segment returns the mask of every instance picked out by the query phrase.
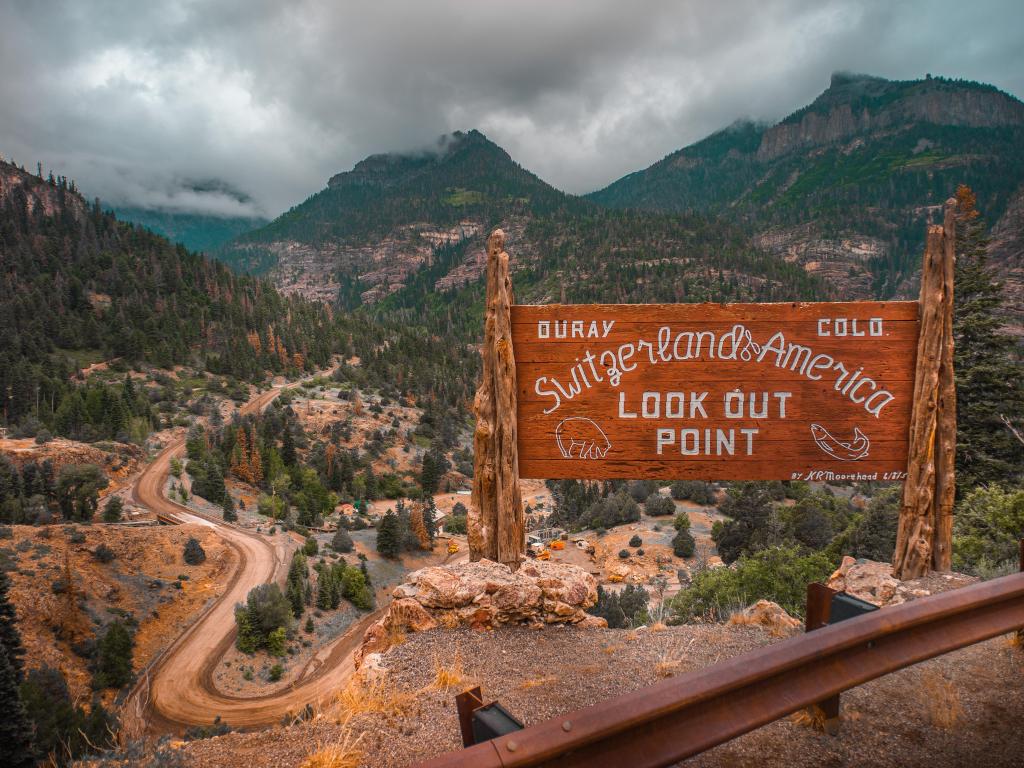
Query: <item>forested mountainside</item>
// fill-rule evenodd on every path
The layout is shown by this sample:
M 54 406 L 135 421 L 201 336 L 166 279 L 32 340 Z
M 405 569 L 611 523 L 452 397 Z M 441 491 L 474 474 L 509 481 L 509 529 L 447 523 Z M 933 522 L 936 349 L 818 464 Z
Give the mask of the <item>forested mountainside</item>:
M 925 225 L 961 182 L 976 190 L 980 207 L 992 222 L 998 221 L 1024 181 L 1024 103 L 988 85 L 930 77 L 924 80 L 890 81 L 875 77 L 835 74 L 829 88 L 812 103 L 772 126 L 742 121 L 587 196 L 603 206 L 667 212 L 699 212 L 719 215 L 753 229 L 755 244 L 801 264 L 858 294 L 885 298 L 912 292 L 908 279 L 919 269 Z
M 126 206 L 114 206 L 113 211 L 119 220 L 142 226 L 174 242 L 182 244 L 189 250 L 207 252 L 213 251 L 238 236 L 266 225 L 268 220 L 258 217 L 228 217 L 206 214 L 181 212 Z
M 268 374 L 311 370 L 329 365 L 332 353 L 359 358 L 359 369 L 349 373 L 361 381 L 451 406 L 463 403 L 470 388 L 452 372 L 462 370 L 470 352 L 441 342 L 421 331 L 391 327 L 365 318 L 336 313 L 324 305 L 282 295 L 265 279 L 236 274 L 223 264 L 190 252 L 145 229 L 121 222 L 96 203 L 89 204 L 64 177 L 43 179 L 7 163 L 0 163 L 0 392 L 4 392 L 4 422 L 10 426 L 29 416 L 50 427 L 65 397 L 81 396 L 71 379 L 81 361 L 120 358 L 129 364 L 146 363 L 165 368 L 179 364 L 239 379 L 258 380 Z
M 801 269 L 752 247 L 743 230 L 696 215 L 683 216 L 609 210 L 554 189 L 516 164 L 506 152 L 475 130 L 446 137 L 435 154 L 373 156 L 331 179 L 327 188 L 266 227 L 243 236 L 219 254 L 230 263 L 259 272 L 271 270 L 279 288 L 353 307 L 396 296 L 391 303 L 412 308 L 447 304 L 462 285 L 476 283 L 482 269 L 482 245 L 491 228 L 505 227 L 516 274 L 516 294 L 523 300 L 691 301 L 736 299 L 769 300 L 823 296 L 828 289 Z

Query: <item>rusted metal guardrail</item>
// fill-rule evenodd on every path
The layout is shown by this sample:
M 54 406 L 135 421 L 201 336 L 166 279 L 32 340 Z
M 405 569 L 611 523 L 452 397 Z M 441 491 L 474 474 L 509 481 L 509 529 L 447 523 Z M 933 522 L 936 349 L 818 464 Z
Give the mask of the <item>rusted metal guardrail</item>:
M 420 768 L 523 768 L 542 765 L 650 768 L 668 766 L 851 688 L 914 664 L 1024 627 L 1024 572 L 891 607 L 810 632 L 710 667 L 681 676 L 420 764 Z

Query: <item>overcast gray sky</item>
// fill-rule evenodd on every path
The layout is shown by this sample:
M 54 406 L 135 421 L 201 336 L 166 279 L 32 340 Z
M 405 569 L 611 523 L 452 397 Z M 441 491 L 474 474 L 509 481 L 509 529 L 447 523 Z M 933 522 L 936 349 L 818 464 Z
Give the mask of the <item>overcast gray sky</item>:
M 849 70 L 902 79 L 938 74 L 986 81 L 1018 96 L 1024 95 L 1024 7 L 1020 1 L 682 0 L 675 2 L 612 0 L 339 2 L 328 0 L 194 0 L 171 2 L 100 0 L 1 0 L 0 5 L 0 154 L 33 168 L 36 161 L 76 179 L 85 192 L 109 201 L 219 213 L 279 213 L 322 188 L 329 176 L 373 153 L 422 147 L 449 130 L 479 128 L 527 168 L 561 189 L 590 192 L 742 117 L 776 121 L 826 89 L 831 71 Z M 215 179 L 252 198 L 243 204 L 216 188 L 195 192 L 189 188 Z

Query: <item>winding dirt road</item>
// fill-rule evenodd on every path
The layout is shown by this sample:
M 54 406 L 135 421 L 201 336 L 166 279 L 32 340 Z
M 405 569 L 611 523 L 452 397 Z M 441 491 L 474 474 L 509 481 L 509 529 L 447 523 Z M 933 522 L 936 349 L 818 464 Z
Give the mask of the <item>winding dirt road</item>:
M 261 697 L 240 698 L 218 691 L 212 674 L 235 639 L 234 605 L 244 601 L 249 590 L 259 584 L 284 579 L 293 547 L 284 541 L 275 545 L 262 536 L 195 513 L 163 496 L 172 458 L 183 456 L 186 444 L 183 438 L 168 445 L 140 475 L 133 489 L 134 501 L 153 510 L 162 521 L 173 523 L 195 523 L 212 527 L 238 555 L 238 565 L 225 590 L 145 671 L 127 696 L 123 710 L 123 727 L 128 734 L 180 732 L 189 725 L 210 725 L 218 716 L 233 727 L 245 728 L 279 723 L 286 714 L 301 712 L 307 704 L 318 705 L 342 687 L 353 671 L 352 658 L 366 628 L 378 617 L 377 612 L 364 617 L 344 635 L 322 650 L 304 670 L 302 676 L 285 690 Z M 260 412 L 281 392 L 279 387 L 256 396 L 240 409 L 242 413 Z

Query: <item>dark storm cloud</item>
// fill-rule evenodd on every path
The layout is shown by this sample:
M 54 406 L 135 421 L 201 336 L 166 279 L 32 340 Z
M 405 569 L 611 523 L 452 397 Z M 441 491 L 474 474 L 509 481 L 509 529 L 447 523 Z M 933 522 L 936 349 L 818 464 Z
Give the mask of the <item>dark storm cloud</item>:
M 371 153 L 428 146 L 447 131 L 478 127 L 527 167 L 562 189 L 580 193 L 599 187 L 742 117 L 776 120 L 817 96 L 834 70 L 850 70 L 897 78 L 919 78 L 927 72 L 987 81 L 1018 95 L 1024 93 L 1024 26 L 1019 2 L 861 2 L 834 0 L 627 2 L 607 0 L 524 2 L 406 2 L 340 3 L 329 0 L 147 3 L 82 1 L 6 3 L 0 9 L 0 153 L 33 167 L 37 159 L 109 201 L 224 214 L 261 212 L 274 215 L 324 186 L 325 179 Z

